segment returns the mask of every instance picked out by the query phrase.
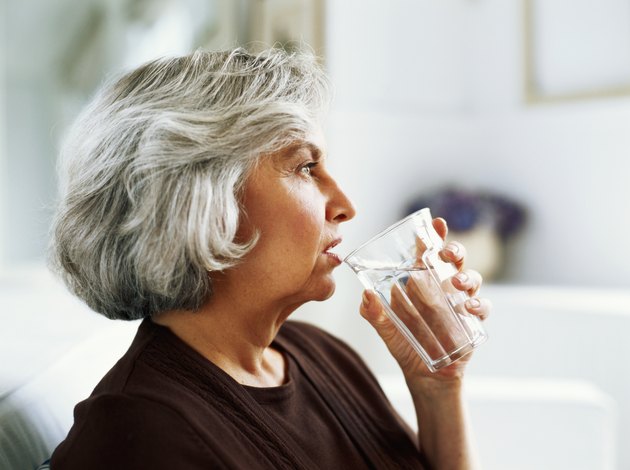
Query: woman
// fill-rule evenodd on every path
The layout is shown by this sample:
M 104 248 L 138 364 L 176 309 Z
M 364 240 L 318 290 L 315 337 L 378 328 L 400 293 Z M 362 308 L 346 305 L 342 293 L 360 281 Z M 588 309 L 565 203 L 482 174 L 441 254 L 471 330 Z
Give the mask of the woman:
M 336 287 L 331 273 L 341 262 L 333 250 L 341 242 L 340 225 L 354 216 L 354 208 L 326 169 L 325 143 L 318 124 L 328 102 L 327 79 L 311 56 L 270 51 L 254 56 L 240 49 L 221 53 L 197 52 L 189 56 L 150 62 L 105 87 L 78 120 L 65 145 L 62 160 L 63 199 L 54 226 L 53 263 L 70 288 L 93 309 L 112 319 L 144 319 L 130 348 L 87 399 L 76 406 L 74 427 L 52 456 L 51 469 L 118 468 L 468 468 L 472 466 L 461 398 L 461 379 L 467 358 L 436 374 L 430 373 L 388 320 L 375 294 L 366 291 L 359 311 L 375 327 L 402 368 L 417 408 L 420 433 L 414 437 L 396 414 L 364 364 L 345 344 L 315 327 L 285 320 L 304 302 L 328 299 Z M 461 272 L 455 287 L 475 294 L 482 280 L 474 271 Z M 462 267 L 465 251 L 455 242 L 442 255 Z M 470 312 L 485 318 L 490 308 L 485 299 L 470 303 Z M 445 237 L 446 223 L 437 218 L 434 225 Z

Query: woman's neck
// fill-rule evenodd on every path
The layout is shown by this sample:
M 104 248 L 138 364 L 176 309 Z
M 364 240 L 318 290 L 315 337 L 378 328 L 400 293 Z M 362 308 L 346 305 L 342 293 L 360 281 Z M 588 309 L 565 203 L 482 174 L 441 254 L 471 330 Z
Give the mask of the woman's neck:
M 247 310 L 230 302 L 223 308 L 219 299 L 213 298 L 196 311 L 168 311 L 154 316 L 152 320 L 156 323 L 169 328 L 179 338 L 229 375 L 240 384 L 258 387 L 267 387 L 278 386 L 286 382 L 286 363 L 284 355 L 270 346 L 286 317 L 286 314 L 269 315 L 269 310 L 260 308 L 252 303 Z

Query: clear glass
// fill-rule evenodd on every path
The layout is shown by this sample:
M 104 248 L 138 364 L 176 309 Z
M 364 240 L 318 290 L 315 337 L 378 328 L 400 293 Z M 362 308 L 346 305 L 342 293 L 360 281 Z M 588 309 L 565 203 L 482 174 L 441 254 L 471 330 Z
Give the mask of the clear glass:
M 433 372 L 451 364 L 471 351 L 487 339 L 487 335 L 479 319 L 466 311 L 464 303 L 470 297 L 453 286 L 451 278 L 457 271 L 455 265 L 441 259 L 439 252 L 443 247 L 443 241 L 433 227 L 429 208 L 423 208 L 391 226 L 349 254 L 344 260 L 355 272 L 364 286 L 375 291 L 380 296 L 388 315 L 428 367 Z

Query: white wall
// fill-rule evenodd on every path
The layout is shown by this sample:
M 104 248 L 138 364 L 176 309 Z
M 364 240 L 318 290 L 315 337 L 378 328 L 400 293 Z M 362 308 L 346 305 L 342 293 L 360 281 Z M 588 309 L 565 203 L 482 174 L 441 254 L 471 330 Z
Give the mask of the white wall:
M 458 0 L 381 1 L 348 0 L 341 2 L 327 1 L 326 38 L 326 61 L 337 91 L 336 107 L 357 110 L 401 110 L 443 113 L 462 110 L 465 105 L 468 83 L 465 57 L 468 50 L 464 41 L 469 23 L 464 1 Z

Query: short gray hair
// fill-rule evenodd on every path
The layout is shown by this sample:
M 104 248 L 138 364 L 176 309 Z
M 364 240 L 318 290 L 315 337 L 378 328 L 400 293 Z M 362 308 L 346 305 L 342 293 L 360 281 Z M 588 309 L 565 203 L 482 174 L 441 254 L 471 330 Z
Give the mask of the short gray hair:
M 105 85 L 77 119 L 63 144 L 59 165 L 61 200 L 52 228 L 51 265 L 75 295 L 81 298 L 94 310 L 110 318 L 132 320 L 173 309 L 196 310 L 213 292 L 208 273 L 233 267 L 253 246 L 256 240 L 235 241 L 241 213 L 239 199 L 243 183 L 260 156 L 280 149 L 311 132 L 329 101 L 329 85 L 324 73 L 311 53 L 270 50 L 254 55 L 240 49 L 220 52 L 197 51 L 187 56 L 154 60 Z

